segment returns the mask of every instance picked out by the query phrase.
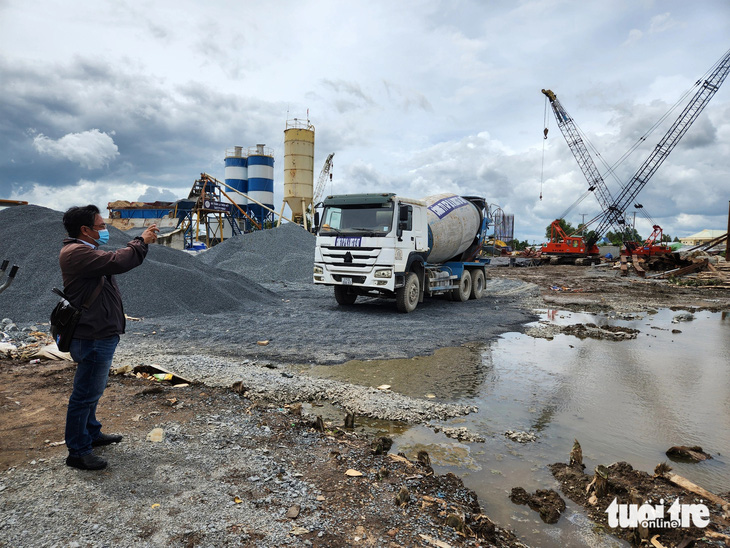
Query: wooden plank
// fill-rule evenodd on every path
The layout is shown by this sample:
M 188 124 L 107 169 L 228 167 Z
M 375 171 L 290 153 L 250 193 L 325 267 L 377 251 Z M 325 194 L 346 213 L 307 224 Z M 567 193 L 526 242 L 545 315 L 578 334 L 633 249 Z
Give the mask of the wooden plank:
M 702 497 L 707 500 L 722 507 L 729 503 L 726 500 L 716 495 L 697 485 L 685 478 L 673 473 L 670 472 L 663 474 L 663 477 L 672 483 L 684 489 Z
M 664 273 L 658 276 L 660 278 L 668 278 L 672 276 L 676 277 L 681 276 L 695 272 L 704 269 L 708 263 L 708 259 L 706 259 L 685 267 L 671 270 Z
M 633 266 L 636 272 L 639 276 L 643 278 L 646 274 L 646 270 L 643 267 L 643 261 L 638 261 L 638 260 L 633 262 Z

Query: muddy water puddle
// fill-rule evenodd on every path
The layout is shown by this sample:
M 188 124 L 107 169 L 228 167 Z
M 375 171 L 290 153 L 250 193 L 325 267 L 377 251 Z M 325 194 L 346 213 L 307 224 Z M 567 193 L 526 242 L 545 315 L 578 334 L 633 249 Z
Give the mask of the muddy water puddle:
M 657 312 L 616 317 L 560 311 L 544 311 L 530 331 L 550 338 L 540 338 L 510 332 L 486 348 L 478 345 L 441 349 L 431 356 L 389 361 L 354 361 L 336 366 L 313 367 L 310 374 L 371 386 L 390 385 L 392 390 L 412 396 L 479 406 L 479 412 L 447 422 L 444 426 L 463 426 L 487 439 L 484 443 L 460 443 L 427 426 L 406 426 L 359 419 L 359 423 L 395 439 L 392 451 L 414 456 L 419 449 L 427 450 L 438 473 L 454 472 L 478 495 L 487 514 L 499 523 L 513 529 L 524 541 L 533 546 L 623 546 L 594 528 L 575 505 L 566 499 L 568 508 L 556 526 L 543 524 L 533 510 L 509 502 L 511 487 L 522 486 L 530 492 L 548 487 L 559 490 L 546 465 L 566 461 L 574 439 L 580 440 L 587 469 L 623 460 L 636 468 L 651 473 L 657 464 L 668 460 L 664 452 L 673 445 L 699 445 L 715 458 L 698 464 L 670 463 L 679 474 L 718 494 L 730 489 L 730 315 L 697 311 L 689 321 L 678 321 L 682 311 L 662 310 Z M 625 328 L 635 339 L 582 338 L 564 333 L 577 324 L 595 324 L 598 333 Z M 504 437 L 506 430 L 535 432 L 538 441 L 522 444 Z

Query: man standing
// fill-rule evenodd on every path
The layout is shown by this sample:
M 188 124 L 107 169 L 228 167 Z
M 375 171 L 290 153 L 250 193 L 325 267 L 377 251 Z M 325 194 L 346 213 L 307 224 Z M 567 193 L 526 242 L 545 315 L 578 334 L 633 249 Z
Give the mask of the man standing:
M 70 348 L 71 356 L 78 365 L 67 411 L 65 439 L 69 454 L 66 465 L 84 470 L 98 470 L 107 467 L 107 461 L 93 453 L 93 447 L 120 442 L 123 436 L 101 433 L 101 423 L 96 418 L 97 404 L 105 389 L 112 360 L 120 336 L 125 330 L 125 318 L 121 297 L 114 275 L 124 273 L 140 265 L 148 252 L 148 244 L 156 241 L 158 229 L 154 224 L 120 250 L 114 252 L 102 251 L 98 247 L 108 242 L 109 233 L 97 207 L 92 205 L 73 207 L 64 213 L 63 224 L 70 238 L 64 239 L 59 258 L 65 293 L 71 303 L 78 307 L 86 306 L 74 333 Z

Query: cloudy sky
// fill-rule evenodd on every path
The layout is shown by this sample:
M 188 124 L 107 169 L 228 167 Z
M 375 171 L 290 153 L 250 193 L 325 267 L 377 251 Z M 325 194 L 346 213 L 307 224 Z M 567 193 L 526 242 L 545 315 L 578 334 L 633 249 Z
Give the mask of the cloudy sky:
M 225 149 L 265 143 L 275 154 L 275 208 L 279 209 L 283 193 L 283 135 L 287 119 L 308 117 L 316 129 L 315 178 L 329 153 L 335 152 L 332 193 L 392 191 L 415 198 L 443 192 L 486 196 L 487 201 L 515 215 L 515 237 L 540 242 L 550 221 L 563 213 L 588 187 L 550 111 L 548 140 L 544 140 L 545 100 L 540 88 L 551 88 L 602 157 L 595 162 L 602 169 L 617 162 L 730 48 L 730 3 L 726 0 L 538 0 L 327 1 L 323 0 L 227 1 L 160 0 L 103 2 L 88 0 L 0 0 L 0 198 L 20 199 L 61 210 L 75 204 L 92 202 L 102 207 L 116 199 L 152 201 L 185 197 L 201 171 L 223 179 Z M 672 237 L 726 227 L 730 192 L 730 83 L 725 83 L 637 200 Z M 677 111 L 616 169 L 617 177 L 604 175 L 612 193 L 629 180 L 681 111 Z M 598 203 L 591 194 L 566 216 L 574 225 L 599 213 Z M 644 237 L 651 231 L 647 221 L 637 216 L 637 228 Z

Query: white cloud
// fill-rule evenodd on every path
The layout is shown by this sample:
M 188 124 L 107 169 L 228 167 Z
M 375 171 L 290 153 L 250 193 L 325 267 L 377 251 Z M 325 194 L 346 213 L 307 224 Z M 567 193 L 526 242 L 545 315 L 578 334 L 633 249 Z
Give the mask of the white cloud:
M 89 203 L 97 205 L 105 217 L 107 212 L 107 204 L 110 199 L 131 201 L 148 189 L 147 185 L 136 183 L 126 183 L 119 181 L 91 181 L 82 179 L 75 185 L 60 188 L 34 183 L 29 190 L 16 191 L 11 194 L 11 199 L 27 201 L 32 204 L 43 206 L 60 211 L 64 211 L 72 206 L 84 205 Z
M 649 31 L 652 34 L 654 34 L 666 31 L 677 25 L 677 22 L 672 18 L 671 13 L 668 12 L 652 17 L 650 24 Z
M 638 29 L 633 29 L 629 31 L 628 37 L 623 45 L 631 45 L 639 41 L 643 36 L 643 32 Z
M 179 198 L 175 193 L 170 190 L 150 186 L 146 188 L 145 192 L 138 197 L 136 201 L 145 202 L 168 201 L 174 201 Z
M 93 129 L 79 133 L 68 133 L 56 141 L 42 134 L 37 135 L 33 140 L 33 144 L 38 153 L 58 158 L 64 158 L 90 170 L 105 167 L 119 154 L 118 148 L 113 139 L 109 134 L 102 132 L 97 129 Z

